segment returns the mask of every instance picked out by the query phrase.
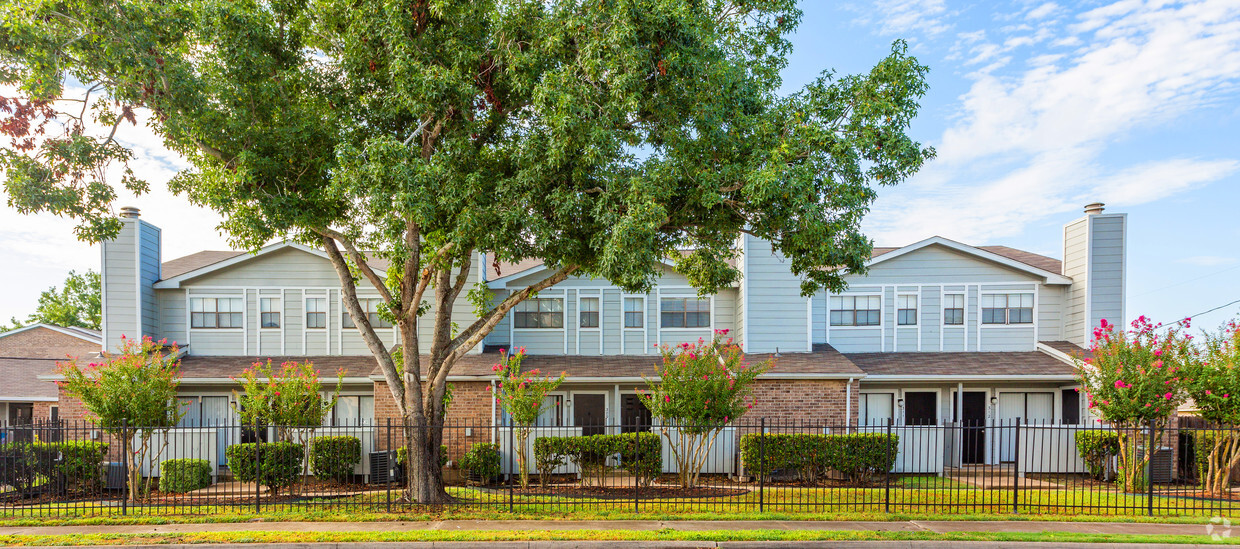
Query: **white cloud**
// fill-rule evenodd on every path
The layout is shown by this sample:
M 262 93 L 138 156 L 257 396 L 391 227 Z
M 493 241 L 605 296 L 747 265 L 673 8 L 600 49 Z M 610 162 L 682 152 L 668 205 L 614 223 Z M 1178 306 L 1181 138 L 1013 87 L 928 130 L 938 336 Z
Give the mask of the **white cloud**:
M 993 36 L 972 32 L 959 32 L 955 51 L 967 48 L 964 65 L 990 63 L 967 75 L 970 87 L 961 97 L 953 120 L 937 142 L 938 157 L 902 189 L 881 198 L 869 220 L 870 229 L 882 243 L 909 243 L 935 233 L 975 243 L 1020 234 L 1026 224 L 1074 210 L 1095 199 L 1117 206 L 1130 206 L 1158 200 L 1240 172 L 1240 160 L 1154 156 L 1137 165 L 1107 167 L 1101 158 L 1136 129 L 1156 128 L 1183 114 L 1231 98 L 1240 79 L 1240 2 L 1147 3 L 1122 1 L 1081 14 L 1068 26 L 1047 21 L 1036 29 L 1017 24 Z M 1029 50 L 1019 64 L 1011 61 L 1017 50 Z M 1055 10 L 1034 8 L 1049 15 Z
M 947 21 L 949 13 L 944 0 L 877 0 L 869 10 L 864 10 L 859 19 L 860 23 L 876 25 L 878 33 L 887 36 L 898 36 L 908 38 L 914 33 L 932 37 L 950 30 L 952 26 Z
M 1232 257 L 1211 255 L 1201 255 L 1182 258 L 1179 262 L 1191 265 L 1206 267 L 1222 266 L 1236 264 L 1238 260 L 1236 257 Z

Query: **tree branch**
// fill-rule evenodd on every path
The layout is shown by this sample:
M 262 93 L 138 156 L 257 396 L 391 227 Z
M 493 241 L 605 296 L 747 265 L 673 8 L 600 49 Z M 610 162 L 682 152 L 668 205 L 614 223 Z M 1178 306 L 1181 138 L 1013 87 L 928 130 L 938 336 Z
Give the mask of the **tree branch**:
M 353 243 L 342 234 L 329 228 L 314 229 L 321 235 L 332 238 L 342 244 L 352 260 L 367 279 L 377 290 L 385 301 L 390 303 L 393 298 L 382 278 L 378 276 L 371 266 L 368 264 L 367 259 L 362 253 L 358 251 Z
M 576 265 L 570 265 L 561 269 L 549 277 L 533 284 L 508 296 L 489 312 L 478 319 L 450 342 L 448 347 L 451 351 L 450 361 L 454 362 L 479 343 L 490 329 L 494 328 L 513 307 L 531 295 L 565 280 L 580 267 Z

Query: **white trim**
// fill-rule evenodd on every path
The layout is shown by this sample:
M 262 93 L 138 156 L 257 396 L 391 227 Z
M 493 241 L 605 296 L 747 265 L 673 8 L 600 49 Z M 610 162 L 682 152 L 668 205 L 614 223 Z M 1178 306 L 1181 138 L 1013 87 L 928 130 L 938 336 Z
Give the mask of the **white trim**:
M 1087 343 L 1092 341 L 1091 335 L 1093 327 L 1092 312 L 1093 280 L 1094 241 L 1093 232 L 1093 216 L 1087 215 L 1085 218 L 1086 228 L 1085 239 L 1086 237 L 1085 280 L 1084 302 L 1083 337 L 1082 341 Z
M 186 291 L 186 326 L 187 340 L 191 331 L 203 331 L 209 333 L 233 333 L 238 331 L 247 332 L 245 310 L 247 303 L 244 294 L 240 296 L 235 294 L 222 294 L 200 293 L 191 295 Z M 238 299 L 242 301 L 242 326 L 230 328 L 218 328 L 192 327 L 192 299 Z M 248 347 L 242 347 L 247 350 L 248 355 Z M 218 303 L 216 312 L 218 314 Z
M 870 374 L 864 378 L 869 382 L 888 382 L 895 381 L 918 382 L 975 382 L 979 383 L 997 381 L 1055 381 L 1074 380 L 1075 376 L 1071 374 L 1032 374 L 1028 375 L 1016 374 L 991 375 L 987 374 L 951 375 L 913 375 L 891 374 Z
M 0 402 L 14 403 L 33 402 L 56 402 L 60 399 L 57 397 L 32 397 L 10 396 L 0 396 Z
M 932 245 L 940 245 L 961 252 L 975 256 L 1044 278 L 1047 284 L 1071 284 L 1072 280 L 1059 274 L 1054 273 L 972 246 L 961 243 L 938 236 L 934 236 L 871 259 L 865 265 L 869 267 L 926 247 Z
M 100 254 L 101 264 L 100 274 L 101 282 L 100 286 L 101 308 L 101 321 L 100 325 L 101 339 L 101 350 L 105 352 L 110 350 L 107 348 L 108 342 L 108 333 L 107 329 L 108 325 L 108 282 L 107 275 L 108 269 L 106 248 L 110 241 L 104 241 L 100 243 Z M 186 321 L 187 332 L 186 345 L 189 345 L 188 336 L 188 315 Z
M 739 297 L 742 302 L 742 322 L 741 345 L 742 349 L 749 349 L 749 344 L 748 338 L 750 334 L 749 325 L 749 319 L 751 312 L 749 301 L 749 283 L 747 253 L 748 255 L 748 235 L 743 232 L 740 236 L 740 256 L 739 260 L 742 278 Z M 828 328 L 828 342 L 829 340 L 829 326 Z
M 143 341 L 142 316 L 142 267 L 141 236 L 142 224 L 140 219 L 132 217 L 134 226 L 134 263 L 135 269 L 133 282 L 135 287 L 135 316 L 136 324 L 134 337 L 139 341 Z
M 868 379 L 865 374 L 855 373 L 838 373 L 826 374 L 804 373 L 777 373 L 775 374 L 761 374 L 757 379 L 772 380 L 845 380 L 852 379 L 857 380 Z M 648 380 L 657 382 L 661 379 L 657 376 L 600 376 L 596 377 L 578 376 L 567 376 L 564 383 L 643 383 Z M 449 375 L 446 381 L 489 381 L 495 378 L 491 375 L 481 376 Z M 370 376 L 370 381 L 384 381 L 384 376 Z
M 574 348 L 577 355 L 581 355 L 581 332 L 598 333 L 600 342 L 600 348 L 599 353 L 602 354 L 602 341 L 603 337 L 602 333 L 603 319 L 602 308 L 603 298 L 601 288 L 598 291 L 596 296 L 592 293 L 588 295 L 584 294 L 582 289 L 576 290 L 576 313 L 577 319 L 574 324 L 575 340 L 575 344 Z M 598 326 L 593 328 L 584 328 L 580 326 L 580 316 L 582 312 L 581 303 L 582 299 L 596 299 L 598 302 Z
M 806 319 L 807 323 L 806 330 L 806 334 L 807 338 L 806 343 L 806 352 L 813 352 L 812 319 L 812 306 L 813 296 L 809 296 L 806 301 Z M 713 328 L 712 330 L 712 336 L 714 333 Z
M 248 324 L 249 318 L 248 312 L 249 306 L 249 290 L 243 287 L 242 292 L 242 300 L 243 304 L 242 309 L 243 345 L 246 354 L 250 354 L 248 345 L 250 329 Z
M 1076 366 L 1077 364 L 1076 360 L 1072 356 L 1057 349 L 1043 342 L 1036 342 L 1035 349 L 1070 365 Z
M 306 291 L 303 287 L 300 291 L 302 317 L 301 322 L 301 333 L 302 337 L 301 348 L 301 353 L 304 355 L 308 355 L 308 337 L 307 315 L 308 313 L 306 305 L 307 302 Z
M 0 338 L 2 338 L 29 330 L 36 328 L 45 328 L 92 343 L 103 343 L 102 337 L 95 337 L 84 333 L 76 332 L 71 329 L 52 324 L 44 323 L 36 323 L 30 324 L 4 332 L 0 333 Z

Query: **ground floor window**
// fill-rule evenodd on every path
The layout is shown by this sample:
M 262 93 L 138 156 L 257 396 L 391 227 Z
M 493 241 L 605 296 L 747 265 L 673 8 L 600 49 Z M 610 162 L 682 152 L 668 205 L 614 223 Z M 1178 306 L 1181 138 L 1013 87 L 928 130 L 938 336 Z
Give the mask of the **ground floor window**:
M 343 395 L 338 397 L 336 404 L 330 414 L 330 426 L 359 426 L 372 424 L 374 416 L 374 396 Z
M 860 398 L 860 414 L 859 419 L 862 425 L 886 425 L 894 416 L 894 393 L 861 393 Z
M 937 391 L 904 391 L 903 396 L 904 425 L 936 425 L 938 420 L 937 405 Z

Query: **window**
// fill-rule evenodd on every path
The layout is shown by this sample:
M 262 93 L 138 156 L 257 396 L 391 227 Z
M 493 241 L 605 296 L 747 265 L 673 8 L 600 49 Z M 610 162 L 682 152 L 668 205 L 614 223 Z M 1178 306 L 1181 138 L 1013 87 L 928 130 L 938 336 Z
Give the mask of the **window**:
M 894 416 L 894 393 L 862 393 L 859 398 L 860 410 L 860 424 L 872 426 L 877 425 L 886 425 Z
M 558 298 L 535 298 L 522 301 L 515 308 L 514 328 L 545 329 L 559 329 L 564 327 L 563 300 Z
M 359 304 L 366 314 L 366 316 L 372 328 L 389 328 L 393 325 L 379 316 L 378 309 L 381 303 L 381 299 L 377 298 L 358 298 Z M 347 311 L 342 313 L 342 318 L 343 326 L 347 328 L 354 328 L 356 327 L 350 314 Z
M 983 294 L 982 299 L 982 324 L 1008 325 L 1017 324 L 1031 324 L 1033 320 L 1033 293 L 1014 293 L 1012 294 Z
M 881 296 L 831 296 L 830 322 L 831 326 L 878 326 L 880 322 L 880 310 Z
M 190 302 L 191 310 L 191 328 L 242 328 L 242 298 L 191 298 Z
M 897 297 L 898 308 L 897 313 L 897 321 L 898 325 L 918 325 L 917 314 L 917 296 L 913 295 L 901 295 Z
M 706 328 L 710 326 L 710 300 L 699 298 L 661 298 L 660 325 L 664 328 Z
M 330 426 L 358 426 L 372 424 L 374 416 L 374 396 L 362 396 L 343 395 L 338 397 L 329 419 Z
M 964 325 L 964 320 L 965 296 L 962 294 L 946 294 L 944 297 L 944 325 Z
M 260 298 L 260 328 L 280 328 L 280 304 L 281 302 L 279 298 Z
M 624 300 L 624 328 L 642 328 L 644 325 L 644 299 L 639 297 L 626 297 Z
M 306 298 L 306 327 L 314 329 L 326 328 L 326 298 Z
M 590 298 L 584 298 L 580 299 L 579 324 L 581 328 L 599 328 L 599 298 L 592 297 Z

